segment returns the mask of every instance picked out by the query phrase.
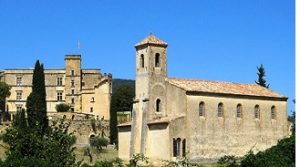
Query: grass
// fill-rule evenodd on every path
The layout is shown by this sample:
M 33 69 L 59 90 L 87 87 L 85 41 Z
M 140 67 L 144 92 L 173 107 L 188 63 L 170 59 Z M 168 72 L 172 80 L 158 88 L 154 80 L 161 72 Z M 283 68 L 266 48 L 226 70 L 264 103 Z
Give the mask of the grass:
M 81 163 L 93 164 L 98 161 L 103 160 L 113 160 L 117 158 L 118 156 L 118 150 L 116 150 L 110 147 L 104 148 L 104 149 L 100 151 L 94 148 L 90 148 L 90 150 L 92 157 L 92 162 L 90 162 L 90 157 L 87 155 L 85 153 L 88 147 L 78 147 L 75 149 L 76 159 L 79 161 L 83 160 L 83 162 Z

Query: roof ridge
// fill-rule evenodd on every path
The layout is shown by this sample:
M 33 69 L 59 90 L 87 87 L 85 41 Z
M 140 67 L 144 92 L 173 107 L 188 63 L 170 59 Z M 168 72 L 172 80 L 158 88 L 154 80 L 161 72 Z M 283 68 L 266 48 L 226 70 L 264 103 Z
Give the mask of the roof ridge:
M 168 77 L 167 79 L 183 80 L 192 81 L 203 81 L 207 82 L 220 83 L 226 83 L 233 84 L 248 85 L 258 85 L 254 83 L 242 83 L 236 82 L 226 81 L 214 80 L 200 79 L 184 78 Z

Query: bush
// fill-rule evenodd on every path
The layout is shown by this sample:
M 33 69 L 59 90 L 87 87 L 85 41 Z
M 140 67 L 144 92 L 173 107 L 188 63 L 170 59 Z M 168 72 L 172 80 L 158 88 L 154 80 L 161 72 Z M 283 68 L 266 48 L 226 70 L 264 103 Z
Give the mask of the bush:
M 238 167 L 237 158 L 234 156 L 226 155 L 222 157 L 218 160 L 218 163 L 217 161 L 218 166 L 231 167 Z
M 242 160 L 240 166 L 245 167 L 267 166 L 277 167 L 288 166 L 295 166 L 295 136 L 293 135 L 288 138 L 283 139 L 279 141 L 277 145 L 270 148 L 262 152 L 258 152 L 255 156 L 251 150 Z
M 70 106 L 64 103 L 63 103 L 56 105 L 56 107 L 55 108 L 57 112 L 68 112 L 70 110 Z
M 108 144 L 108 140 L 103 137 L 97 136 L 93 137 L 90 137 L 90 144 L 92 147 L 96 147 L 98 151 L 99 150 L 102 150 L 103 145 L 104 146 L 106 147 Z

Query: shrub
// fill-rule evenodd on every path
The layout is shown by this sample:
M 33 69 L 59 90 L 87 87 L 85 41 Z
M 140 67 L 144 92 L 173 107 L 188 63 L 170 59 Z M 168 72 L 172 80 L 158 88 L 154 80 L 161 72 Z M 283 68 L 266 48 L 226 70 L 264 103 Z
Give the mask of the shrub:
M 57 104 L 56 107 L 55 106 L 57 112 L 68 112 L 70 110 L 70 106 L 64 103 L 59 103 L 61 104 Z
M 218 163 L 217 161 L 218 166 L 231 167 L 238 167 L 237 158 L 234 156 L 226 155 L 222 157 L 218 160 Z
M 98 151 L 99 150 L 102 150 L 102 147 L 105 146 L 105 148 L 108 144 L 108 140 L 106 138 L 98 136 L 93 137 L 95 136 L 91 137 L 90 138 L 90 144 L 92 147 L 96 147 Z

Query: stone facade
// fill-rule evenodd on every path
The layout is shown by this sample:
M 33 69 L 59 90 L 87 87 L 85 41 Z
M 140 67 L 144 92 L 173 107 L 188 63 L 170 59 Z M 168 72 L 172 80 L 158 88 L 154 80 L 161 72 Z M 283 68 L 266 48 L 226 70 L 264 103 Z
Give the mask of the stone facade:
M 214 81 L 180 79 L 167 77 L 167 56 L 166 54 L 167 44 L 153 35 L 150 35 L 135 46 L 136 48 L 136 97 L 132 113 L 132 121 L 119 125 L 119 156 L 121 159 L 128 160 L 130 156 L 137 153 L 141 153 L 153 160 L 173 160 L 187 154 L 191 161 L 206 163 L 212 162 L 225 155 L 232 155 L 241 156 L 247 153 L 251 149 L 255 151 L 263 150 L 276 144 L 278 140 L 288 136 L 289 132 L 288 130 L 289 126 L 287 119 L 287 97 L 281 95 L 268 89 L 255 84 L 245 84 Z
M 55 108 L 57 104 L 63 103 L 70 104 L 72 112 L 87 114 L 95 116 L 96 118 L 109 120 L 110 103 L 112 82 L 112 74 L 102 74 L 99 69 L 81 69 L 81 55 L 65 55 L 65 68 L 59 69 L 44 69 L 45 78 L 47 110 L 49 113 L 56 112 Z M 6 111 L 7 111 L 13 114 L 17 111 L 26 108 L 26 100 L 31 92 L 33 69 L 6 69 L 0 72 L 0 80 L 6 82 L 11 88 L 11 95 L 6 100 Z

